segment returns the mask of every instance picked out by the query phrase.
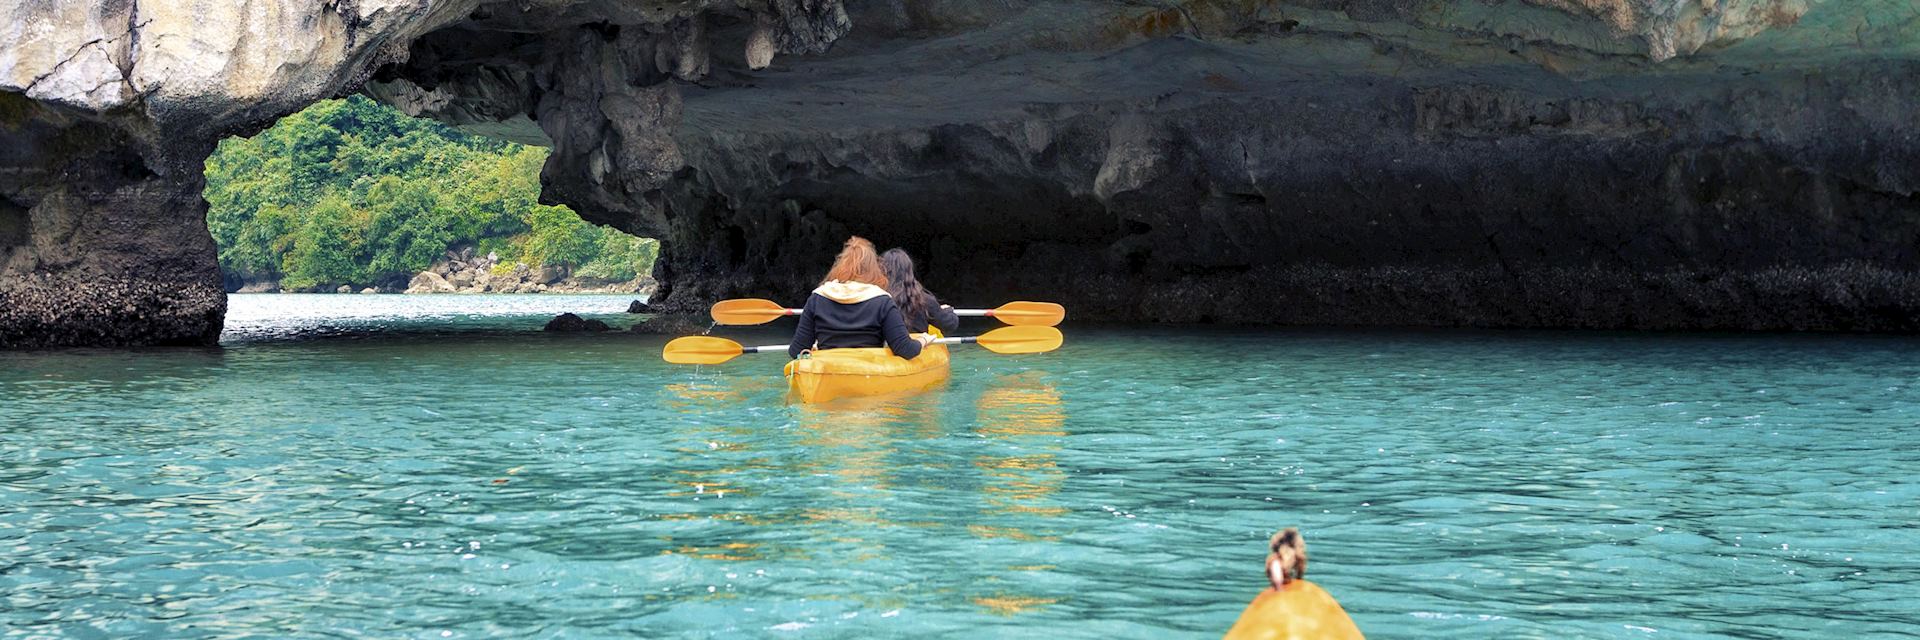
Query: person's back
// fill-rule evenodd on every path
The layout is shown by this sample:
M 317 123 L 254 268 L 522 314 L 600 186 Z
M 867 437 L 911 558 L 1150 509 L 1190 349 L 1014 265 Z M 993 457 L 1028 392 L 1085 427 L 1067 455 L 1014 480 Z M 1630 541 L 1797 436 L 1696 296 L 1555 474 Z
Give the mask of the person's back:
M 814 290 L 803 308 L 802 319 L 811 319 L 813 339 L 811 348 L 822 349 L 876 347 L 889 343 L 887 334 L 894 328 L 889 325 L 897 324 L 899 333 L 903 335 L 911 332 L 887 291 L 873 284 L 858 282 L 829 281 Z M 908 339 L 912 347 L 893 347 L 896 354 L 910 359 L 918 353 L 918 343 Z
M 909 330 L 915 333 L 927 333 L 930 327 L 938 328 L 943 335 L 951 335 L 958 331 L 959 318 L 949 306 L 941 305 L 933 296 L 927 295 L 923 307 L 924 311 L 917 310 L 911 314 L 903 308 L 902 311 L 904 320 Z
M 856 236 L 848 240 L 825 281 L 808 298 L 789 349 L 790 356 L 798 358 L 802 352 L 818 349 L 857 348 L 886 346 L 897 356 L 908 360 L 917 357 L 925 343 L 911 335 L 900 312 L 885 289 L 887 281 L 871 244 Z
M 937 297 L 919 283 L 911 257 L 903 249 L 895 248 L 889 250 L 880 256 L 880 261 L 888 281 L 887 289 L 901 312 L 909 330 L 916 333 L 926 333 L 930 326 L 939 328 L 945 334 L 954 334 L 958 328 L 959 319 L 950 307 L 940 304 Z

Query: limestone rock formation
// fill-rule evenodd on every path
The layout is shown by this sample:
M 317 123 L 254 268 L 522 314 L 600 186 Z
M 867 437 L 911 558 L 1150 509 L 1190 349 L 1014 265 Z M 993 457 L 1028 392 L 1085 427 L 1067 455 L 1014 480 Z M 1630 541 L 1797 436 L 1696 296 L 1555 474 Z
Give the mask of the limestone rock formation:
M 0 228 L 0 348 L 74 345 L 209 344 L 218 338 L 226 301 L 204 218 L 202 163 L 220 137 L 250 133 L 316 100 L 352 92 L 383 68 L 399 68 L 424 35 L 514 34 L 592 71 L 608 59 L 593 57 L 609 48 L 587 42 L 664 43 L 646 53 L 685 74 L 701 70 L 707 45 L 699 27 L 714 19 L 753 25 L 783 53 L 820 52 L 850 26 L 838 0 L 666 0 L 644 3 L 566 0 L 364 0 L 336 3 L 265 0 L 177 3 L 107 0 L 55 2 L 0 0 Z M 615 76 L 605 85 L 582 85 L 581 91 L 632 89 L 635 96 L 664 93 L 652 78 Z M 611 126 L 598 108 L 575 105 L 591 124 L 542 123 L 572 131 Z M 622 175 L 648 175 L 639 163 L 672 155 L 622 155 Z M 526 118 L 538 113 L 502 99 L 498 113 Z M 745 34 L 739 35 L 736 55 L 745 56 Z M 606 113 L 625 115 L 611 100 Z
M 609 331 L 610 327 L 604 322 L 596 319 L 584 319 L 573 313 L 563 313 L 551 320 L 543 327 L 543 331 L 552 332 L 602 332 Z
M 598 222 L 663 239 L 655 307 L 682 314 L 739 294 L 798 300 L 848 232 L 919 253 L 928 283 L 951 300 L 982 305 L 1019 297 L 1061 300 L 1080 318 L 1339 324 L 1893 330 L 1920 330 L 1919 163 L 1920 16 L 1907 0 L 1041 0 L 1013 3 L 943 0 L 369 0 L 338 3 L 0 0 L 0 346 L 208 343 L 217 337 L 225 306 L 200 197 L 202 161 L 222 136 L 249 133 L 315 100 L 354 91 L 488 135 L 552 146 L 542 196 Z
M 412 294 L 452 293 L 457 290 L 441 275 L 432 271 L 425 271 L 418 274 L 411 279 L 405 293 Z
M 411 279 L 405 292 L 411 294 L 455 293 L 638 293 L 649 296 L 656 286 L 650 276 L 642 275 L 626 281 L 572 275 L 565 267 L 550 265 L 533 267 L 520 263 L 505 266 L 496 254 L 476 255 L 471 246 L 447 252 L 447 258 L 434 264 L 430 270 L 418 273 Z
M 1920 223 L 1920 123 L 1909 116 L 1920 93 L 1920 16 L 1889 2 L 1541 2 L 1180 2 L 1153 9 L 1118 3 L 1039 3 L 1008 17 L 966 2 L 860 6 L 855 29 L 832 53 L 783 61 L 786 72 L 685 89 L 677 143 L 688 166 L 664 190 L 663 311 L 690 312 L 715 299 L 748 295 L 798 300 L 849 232 L 919 254 L 926 281 L 946 298 L 983 306 L 1011 299 L 1058 299 L 1084 318 L 1161 321 L 1533 327 L 1920 330 L 1920 256 L 1911 251 Z

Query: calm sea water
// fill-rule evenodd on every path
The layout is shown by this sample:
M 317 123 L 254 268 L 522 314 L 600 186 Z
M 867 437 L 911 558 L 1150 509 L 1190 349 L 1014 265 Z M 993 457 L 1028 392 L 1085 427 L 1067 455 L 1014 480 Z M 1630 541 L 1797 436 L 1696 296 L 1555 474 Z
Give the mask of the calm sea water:
M 1640 335 L 1561 333 L 1255 331 L 1065 326 L 1067 347 L 1053 354 L 1014 357 L 956 350 L 952 383 L 919 395 L 825 407 L 786 405 L 777 355 L 694 369 L 661 364 L 662 337 L 631 334 L 549 335 L 534 332 L 554 312 L 573 310 L 625 327 L 627 298 L 588 296 L 236 296 L 224 349 L 0 353 L 0 624 L 6 636 L 125 637 L 1217 637 L 1260 589 L 1265 538 L 1280 526 L 1302 526 L 1312 554 L 1309 576 L 1337 596 L 1372 637 L 1912 637 L 1920 630 L 1920 340 L 1887 337 Z M 778 328 L 724 334 L 779 343 Z

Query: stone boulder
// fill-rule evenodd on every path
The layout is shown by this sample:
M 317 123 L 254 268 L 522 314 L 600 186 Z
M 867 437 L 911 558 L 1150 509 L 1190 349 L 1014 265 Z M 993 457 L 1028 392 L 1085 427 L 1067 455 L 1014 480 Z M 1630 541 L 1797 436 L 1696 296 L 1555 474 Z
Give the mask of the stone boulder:
M 341 285 L 335 289 L 335 293 L 346 294 L 353 293 L 354 289 L 349 285 Z
M 457 289 L 447 279 L 433 271 L 423 271 L 415 276 L 409 283 L 405 293 L 410 294 L 454 293 Z
M 599 320 L 591 319 L 584 319 L 573 313 L 563 313 L 551 320 L 543 327 L 543 331 L 552 332 L 603 332 L 612 330 L 607 324 Z
M 649 314 L 655 312 L 646 303 L 640 300 L 633 300 L 630 304 L 626 312 L 632 314 Z

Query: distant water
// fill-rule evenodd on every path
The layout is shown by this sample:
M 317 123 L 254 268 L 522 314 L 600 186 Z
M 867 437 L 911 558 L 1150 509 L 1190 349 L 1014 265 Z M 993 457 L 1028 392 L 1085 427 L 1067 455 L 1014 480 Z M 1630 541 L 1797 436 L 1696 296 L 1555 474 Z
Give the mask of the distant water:
M 226 349 L 0 353 L 0 635 L 126 637 L 1217 637 L 1259 590 L 1265 538 L 1280 526 L 1302 526 L 1312 553 L 1308 576 L 1333 592 L 1374 638 L 1914 637 L 1920 623 L 1920 342 L 1910 338 L 1560 333 L 1257 331 L 1067 326 L 1063 351 L 1024 358 L 956 350 L 953 382 L 919 395 L 823 408 L 787 405 L 775 355 L 693 370 L 659 362 L 664 337 L 631 334 L 547 335 L 536 328 L 561 310 L 617 315 L 627 299 L 601 296 L 236 296 Z M 779 328 L 724 334 L 780 343 Z

